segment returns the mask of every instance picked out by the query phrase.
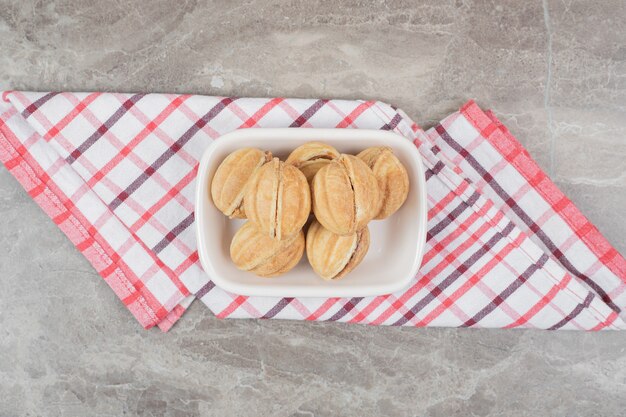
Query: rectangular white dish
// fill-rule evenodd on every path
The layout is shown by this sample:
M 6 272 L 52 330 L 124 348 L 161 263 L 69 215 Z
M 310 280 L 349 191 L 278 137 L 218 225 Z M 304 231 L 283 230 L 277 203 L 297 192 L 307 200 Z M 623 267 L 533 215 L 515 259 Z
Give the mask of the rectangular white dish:
M 427 211 L 424 169 L 417 149 L 412 142 L 401 136 L 388 131 L 358 129 L 252 128 L 236 130 L 213 141 L 204 154 L 199 164 L 196 187 L 195 220 L 199 257 L 203 268 L 216 285 L 227 291 L 243 295 L 286 297 L 358 297 L 388 294 L 406 287 L 416 274 L 422 259 L 426 233 Z M 406 202 L 394 215 L 384 220 L 375 220 L 369 223 L 371 239 L 369 251 L 359 266 L 344 278 L 336 281 L 326 281 L 317 276 L 309 265 L 305 255 L 296 267 L 282 276 L 271 278 L 260 278 L 251 273 L 238 270 L 230 259 L 229 246 L 235 231 L 246 221 L 228 219 L 213 205 L 210 194 L 211 179 L 220 162 L 231 152 L 244 147 L 253 147 L 270 151 L 283 161 L 293 149 L 307 142 L 316 140 L 330 144 L 341 152 L 355 154 L 370 146 L 390 146 L 406 168 L 410 179 L 410 188 Z

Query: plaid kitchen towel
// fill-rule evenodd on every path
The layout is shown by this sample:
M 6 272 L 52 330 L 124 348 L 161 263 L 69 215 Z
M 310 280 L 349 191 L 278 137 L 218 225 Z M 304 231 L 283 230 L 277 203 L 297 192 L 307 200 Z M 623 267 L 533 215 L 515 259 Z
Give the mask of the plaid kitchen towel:
M 496 117 L 471 102 L 425 133 L 401 111 L 381 102 L 367 101 L 235 98 L 158 94 L 59 93 L 4 92 L 0 105 L 0 160 L 79 249 L 144 327 L 158 326 L 166 332 L 196 297 L 200 299 L 219 317 L 325 320 L 374 324 L 420 326 L 520 327 L 593 330 L 625 328 L 623 311 L 626 306 L 626 261 L 547 177 Z M 394 294 L 375 297 L 344 299 L 246 297 L 225 292 L 212 283 L 199 266 L 193 224 L 194 180 L 199 157 L 211 140 L 236 128 L 273 127 L 363 128 L 392 130 L 416 143 L 426 167 L 429 214 L 427 241 L 422 268 L 409 287 Z

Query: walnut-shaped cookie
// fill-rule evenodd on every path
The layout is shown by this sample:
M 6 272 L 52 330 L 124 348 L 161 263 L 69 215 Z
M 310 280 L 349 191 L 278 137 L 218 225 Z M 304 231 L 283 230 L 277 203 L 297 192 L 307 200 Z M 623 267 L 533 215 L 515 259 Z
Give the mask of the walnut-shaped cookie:
M 275 239 L 285 239 L 297 234 L 307 221 L 311 207 L 311 199 L 309 187 L 304 174 L 292 165 L 288 165 L 278 159 L 274 159 L 260 168 L 249 181 L 244 198 L 244 208 L 248 219 L 255 224 L 260 231 Z
M 349 235 L 341 236 L 333 233 L 324 227 L 318 222 L 314 221 L 308 229 L 306 237 L 306 250 L 308 260 L 315 272 L 322 278 L 326 280 L 336 280 L 342 278 L 359 265 L 367 252 L 370 241 L 369 231 L 367 226 L 356 232 Z
M 377 180 L 370 168 L 360 159 L 352 155 L 342 154 L 338 159 L 321 168 L 315 176 L 311 187 L 314 215 L 321 224 L 331 232 L 341 235 L 350 235 L 361 229 L 379 213 L 381 201 Z
M 333 160 L 338 159 L 340 155 L 338 151 L 333 147 L 327 144 L 320 142 L 309 142 L 296 148 L 288 157 L 285 162 L 301 170 L 310 184 L 318 171 Z
M 381 194 L 381 209 L 374 219 L 384 219 L 390 216 L 398 210 L 407 199 L 409 188 L 409 178 L 405 167 L 394 154 L 391 148 L 383 146 L 379 147 L 371 147 L 364 150 L 357 155 L 362 160 L 369 166 L 377 180 Z
M 253 223 L 247 221 L 236 233 L 231 243 L 230 250 L 231 258 L 238 269 L 251 272 L 262 277 L 272 277 L 280 275 L 292 269 L 300 260 L 304 252 L 305 244 L 304 233 L 300 231 L 288 239 L 279 240 L 270 238 L 267 234 L 259 231 Z
M 216 207 L 223 213 L 230 218 L 246 218 L 243 205 L 244 194 L 247 183 L 254 173 L 272 159 L 272 153 L 253 148 L 244 148 L 233 152 L 226 157 L 218 167 L 213 177 L 211 184 L 211 197 Z

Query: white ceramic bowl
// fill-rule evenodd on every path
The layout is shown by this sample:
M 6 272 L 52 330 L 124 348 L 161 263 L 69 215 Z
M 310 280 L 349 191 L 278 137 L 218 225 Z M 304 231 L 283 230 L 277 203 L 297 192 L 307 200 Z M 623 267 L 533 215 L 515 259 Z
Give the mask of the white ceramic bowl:
M 196 194 L 195 219 L 199 257 L 203 268 L 216 285 L 235 294 L 286 297 L 357 297 L 387 294 L 405 288 L 416 274 L 421 263 L 426 233 L 427 209 L 424 171 L 420 156 L 415 145 L 405 138 L 389 131 L 354 129 L 317 129 L 295 128 L 269 129 L 242 129 L 231 132 L 213 141 L 204 154 L 199 165 Z M 230 153 L 243 147 L 254 147 L 269 151 L 284 160 L 293 149 L 312 140 L 322 141 L 333 146 L 341 152 L 355 154 L 368 147 L 384 145 L 390 146 L 409 172 L 410 188 L 406 202 L 394 215 L 384 220 L 375 220 L 369 223 L 371 238 L 370 248 L 360 265 L 344 278 L 336 281 L 326 281 L 317 276 L 309 265 L 305 255 L 295 268 L 283 275 L 273 278 L 260 278 L 251 273 L 238 270 L 231 261 L 229 251 L 230 244 L 236 230 L 243 224 L 244 220 L 230 220 L 213 205 L 210 194 L 210 184 L 215 171 L 223 159 Z

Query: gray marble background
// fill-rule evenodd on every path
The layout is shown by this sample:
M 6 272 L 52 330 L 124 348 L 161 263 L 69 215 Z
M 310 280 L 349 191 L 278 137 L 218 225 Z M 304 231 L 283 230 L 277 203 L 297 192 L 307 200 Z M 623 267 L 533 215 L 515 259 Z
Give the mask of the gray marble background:
M 399 106 L 426 128 L 473 97 L 482 107 L 493 108 L 536 159 L 622 253 L 626 252 L 626 107 L 626 2 L 622 1 L 392 1 L 181 1 L 0 1 L 0 89 L 146 91 L 252 96 L 334 97 L 380 99 Z M 383 328 L 352 325 L 265 321 L 219 321 L 197 302 L 169 334 L 142 330 L 85 260 L 4 169 L 0 170 L 0 416 L 184 416 L 207 415 L 232 416 L 499 416 L 624 416 L 626 407 L 626 332 L 590 334 L 561 332 Z

